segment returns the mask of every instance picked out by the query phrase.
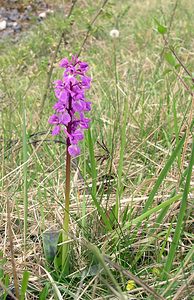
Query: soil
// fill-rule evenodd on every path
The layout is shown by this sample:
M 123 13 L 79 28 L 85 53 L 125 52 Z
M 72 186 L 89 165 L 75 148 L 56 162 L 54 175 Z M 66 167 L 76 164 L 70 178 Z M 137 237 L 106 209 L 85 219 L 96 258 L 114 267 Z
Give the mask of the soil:
M 12 38 L 17 40 L 17 36 L 22 32 L 31 27 L 35 23 L 43 22 L 46 17 L 54 11 L 50 7 L 45 1 L 41 0 L 28 1 L 14 0 L 0 0 L 0 40 L 4 40 L 5 37 L 11 36 Z

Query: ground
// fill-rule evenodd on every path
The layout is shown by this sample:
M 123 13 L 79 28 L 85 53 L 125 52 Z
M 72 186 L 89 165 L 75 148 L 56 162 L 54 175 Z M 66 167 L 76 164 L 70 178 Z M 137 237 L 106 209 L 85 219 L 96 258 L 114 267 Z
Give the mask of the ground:
M 0 44 L 1 55 L 0 59 L 1 71 L 0 87 L 1 115 L 1 190 L 0 246 L 1 251 L 0 280 L 13 292 L 13 283 L 9 226 L 11 225 L 15 265 L 20 285 L 25 269 L 30 273 L 25 299 L 54 299 L 55 295 L 59 299 L 131 299 L 192 299 L 192 288 L 193 223 L 192 208 L 194 181 L 192 170 L 193 162 L 192 142 L 193 138 L 193 89 L 192 72 L 194 64 L 192 0 L 172 1 L 164 0 L 106 1 L 102 10 L 103 1 L 80 0 L 74 3 L 57 0 L 53 9 L 53 1 L 44 1 L 54 11 L 41 22 L 37 22 L 38 11 L 35 22 L 13 39 L 13 35 L 4 37 Z M 59 230 L 63 225 L 66 147 L 63 136 L 53 138 L 48 120 L 53 111 L 55 100 L 52 82 L 63 75 L 57 64 L 64 57 L 68 57 L 81 51 L 80 58 L 88 62 L 90 66 L 89 74 L 92 78 L 92 85 L 86 96 L 93 102 L 93 109 L 88 115 L 92 120 L 90 128 L 81 144 L 81 155 L 72 161 L 72 170 L 70 216 L 71 257 L 71 274 L 64 280 L 46 262 L 41 236 L 45 230 Z M 109 34 L 115 27 L 119 32 L 119 38 L 113 39 Z M 119 203 L 119 218 L 115 218 L 115 203 Z M 22 1 L 25 8 L 33 2 Z M 111 269 L 113 279 L 109 273 Z

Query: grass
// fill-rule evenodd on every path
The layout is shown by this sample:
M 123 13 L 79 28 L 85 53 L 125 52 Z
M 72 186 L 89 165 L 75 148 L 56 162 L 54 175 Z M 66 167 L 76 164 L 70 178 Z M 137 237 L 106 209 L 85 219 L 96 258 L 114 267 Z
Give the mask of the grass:
M 14 252 L 18 278 L 22 292 L 21 299 L 32 299 L 157 299 L 192 299 L 192 281 L 190 277 L 193 267 L 192 256 L 194 251 L 192 244 L 193 157 L 192 145 L 193 141 L 192 97 L 176 75 L 181 76 L 192 91 L 192 82 L 179 65 L 175 68 L 170 55 L 164 56 L 170 51 L 164 45 L 163 36 L 157 32 L 157 24 L 154 19 L 167 28 L 168 41 L 189 71 L 194 67 L 192 37 L 194 22 L 192 16 L 192 1 L 162 1 L 108 1 L 91 28 L 90 24 L 102 4 L 100 1 L 83 0 L 76 3 L 72 16 L 66 21 L 63 11 L 59 9 L 42 23 L 21 36 L 17 45 L 8 40 L 0 44 L 1 55 L 0 59 L 1 69 L 0 89 L 1 105 L 1 183 L 0 222 L 2 258 L 0 258 L 0 282 L 12 292 L 13 283 L 9 237 L 7 233 L 7 199 L 9 199 Z M 80 157 L 73 160 L 70 212 L 70 223 L 71 253 L 70 274 L 67 278 L 59 274 L 56 262 L 55 269 L 46 263 L 43 251 L 41 234 L 48 229 L 60 230 L 63 222 L 65 174 L 65 156 L 66 150 L 63 139 L 51 137 L 48 121 L 55 99 L 51 84 L 47 90 L 47 97 L 42 108 L 47 78 L 47 72 L 64 27 L 66 31 L 65 41 L 61 45 L 53 71 L 51 81 L 62 76 L 57 64 L 61 58 L 79 51 L 89 27 L 90 34 L 80 56 L 90 64 L 90 73 L 93 79 L 92 87 L 87 96 L 93 103 L 91 128 L 85 136 Z M 109 31 L 117 26 L 120 32 L 119 40 L 113 41 L 109 35 Z M 130 292 L 126 290 L 127 282 L 130 278 L 130 271 L 134 276 L 135 287 Z M 0 297 L 6 297 L 0 289 Z M 64 5 L 63 0 L 56 3 Z

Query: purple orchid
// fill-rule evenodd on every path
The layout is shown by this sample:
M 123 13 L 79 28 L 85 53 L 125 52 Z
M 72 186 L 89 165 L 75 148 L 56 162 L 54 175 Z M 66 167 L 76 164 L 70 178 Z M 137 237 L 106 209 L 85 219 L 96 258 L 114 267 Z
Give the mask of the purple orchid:
M 83 140 L 84 136 L 83 129 L 88 129 L 90 120 L 84 116 L 84 113 L 91 110 L 91 102 L 87 101 L 85 95 L 85 91 L 90 88 L 91 78 L 85 75 L 88 70 L 88 64 L 79 60 L 75 55 L 70 62 L 67 58 L 63 58 L 60 63 L 60 67 L 65 69 L 62 80 L 55 80 L 54 85 L 55 95 L 58 100 L 53 107 L 55 113 L 49 119 L 50 124 L 54 125 L 54 128 L 52 132 L 53 135 L 57 135 L 61 133 L 61 128 L 66 135 L 68 151 L 70 155 L 74 157 L 80 155 L 80 149 L 78 145 L 79 141 Z

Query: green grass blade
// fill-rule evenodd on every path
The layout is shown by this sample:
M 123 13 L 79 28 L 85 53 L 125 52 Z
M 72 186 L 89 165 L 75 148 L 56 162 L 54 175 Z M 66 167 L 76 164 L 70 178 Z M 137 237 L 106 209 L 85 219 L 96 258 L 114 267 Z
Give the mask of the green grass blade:
M 177 156 L 181 150 L 185 139 L 185 135 L 184 135 L 171 155 L 163 169 L 160 174 L 149 196 L 147 201 L 146 202 L 142 213 L 145 213 L 150 206 L 152 205 L 154 198 L 154 197 L 163 181 L 172 165 Z
M 119 215 L 120 199 L 122 192 L 123 188 L 122 184 L 122 180 L 123 166 L 125 149 L 126 141 L 126 134 L 127 116 L 127 101 L 125 101 L 124 110 L 124 115 L 121 133 L 121 137 L 120 144 L 121 144 L 120 149 L 120 153 L 118 171 L 118 179 L 116 195 L 115 213 L 115 217 L 118 222 L 119 219 Z
M 27 290 L 28 282 L 30 274 L 29 272 L 25 270 L 23 273 L 22 283 L 21 287 L 21 291 L 20 300 L 24 300 L 25 299 L 25 295 Z
M 49 289 L 49 285 L 47 282 L 44 287 L 40 293 L 39 296 L 39 300 L 44 300 L 48 299 L 47 296 L 48 298 Z
M 96 258 L 102 266 L 106 272 L 113 284 L 116 288 L 117 290 L 120 294 L 120 299 L 125 299 L 123 295 L 122 291 L 118 283 L 114 277 L 110 269 L 106 264 L 104 260 L 103 256 L 100 251 L 96 246 L 92 244 L 88 241 L 86 241 L 86 245 L 89 250 L 93 253 Z
M 154 225 L 153 228 L 150 229 L 148 233 L 148 236 L 153 236 L 154 232 L 157 230 L 162 223 L 163 220 L 169 209 L 170 205 L 165 205 L 165 207 L 161 209 L 161 211 L 158 216 Z M 140 248 L 135 257 L 132 263 L 132 266 L 135 266 L 137 262 L 142 256 L 150 245 L 148 242 L 145 246 L 141 247 Z M 181 194 L 180 197 L 178 198 L 181 198 Z
M 95 156 L 94 151 L 94 147 L 92 138 L 90 129 L 88 129 L 88 138 L 89 152 L 91 167 L 92 184 L 92 193 L 96 198 L 97 188 L 97 172 Z
M 165 266 L 163 272 L 163 279 L 167 279 L 168 275 L 171 270 L 175 254 L 177 248 L 180 241 L 181 234 L 187 205 L 187 200 L 190 188 L 190 184 L 193 166 L 194 164 L 194 139 L 193 141 L 191 157 L 189 164 L 187 176 L 182 198 L 180 209 L 176 226 L 174 235 L 172 241 L 170 249 Z
M 182 194 L 179 194 L 169 199 L 154 207 L 153 208 L 148 210 L 144 213 L 138 217 L 132 220 L 132 221 L 129 225 L 131 226 L 132 225 L 130 224 L 135 225 L 149 217 L 153 214 L 161 210 L 162 209 L 164 209 L 173 203 L 177 201 L 181 198 Z M 127 226 L 128 225 L 127 223 L 125 227 L 124 225 L 124 229 L 126 229 L 130 226 Z
M 92 185 L 91 195 L 95 206 L 96 206 L 97 210 L 103 221 L 107 229 L 111 231 L 112 227 L 108 218 L 100 204 L 97 199 L 97 173 L 96 162 L 95 158 L 93 142 L 91 132 L 89 128 L 88 131 L 88 136 L 89 152 L 91 167 Z
M 185 269 L 189 262 L 193 260 L 194 250 L 194 245 L 193 245 L 185 257 L 176 271 L 174 275 L 174 280 L 169 283 L 162 295 L 166 297 L 171 295 L 171 291 L 174 287 L 175 286 L 179 284 L 179 282 L 177 282 L 177 278 L 180 273 L 185 271 L 183 270 Z
M 23 156 L 23 164 L 24 162 L 23 169 L 23 191 L 24 215 L 24 249 L 26 249 L 27 232 L 28 212 L 28 195 L 27 170 L 27 165 L 28 155 L 27 151 L 28 151 L 27 146 L 27 142 L 26 123 L 26 110 L 24 102 L 24 99 L 23 102 L 23 134 L 22 138 Z
M 176 99 L 173 99 L 173 113 L 174 125 L 174 129 L 176 140 L 177 145 L 178 145 L 179 139 L 179 132 L 178 127 L 177 112 L 176 103 Z M 178 164 L 180 168 L 181 162 L 181 156 L 179 152 L 178 159 Z
M 182 199 L 181 198 L 183 194 L 181 193 L 165 201 L 149 210 L 148 210 L 143 214 L 129 222 L 123 227 L 123 230 L 125 230 L 131 227 L 131 225 L 136 225 L 140 223 L 138 222 L 141 222 L 152 215 L 152 214 L 156 213 L 162 209 L 164 209 L 180 199 Z M 194 189 L 191 189 L 192 192 Z
M 59 289 L 56 283 L 53 278 L 47 270 L 42 267 L 42 268 L 45 272 L 46 273 L 51 284 L 53 288 L 55 294 L 58 300 L 63 300 L 63 298 Z

